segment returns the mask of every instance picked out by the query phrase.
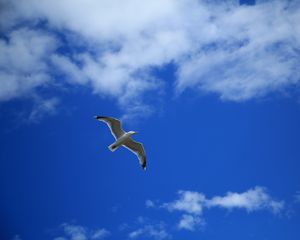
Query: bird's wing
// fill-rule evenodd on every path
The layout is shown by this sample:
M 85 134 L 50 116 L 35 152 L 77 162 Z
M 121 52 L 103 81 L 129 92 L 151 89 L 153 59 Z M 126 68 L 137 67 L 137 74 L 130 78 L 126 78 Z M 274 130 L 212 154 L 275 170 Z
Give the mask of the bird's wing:
M 95 118 L 100 121 L 102 121 L 106 123 L 109 127 L 113 136 L 117 139 L 123 135 L 125 133 L 121 126 L 121 124 L 119 120 L 114 118 L 101 116 L 96 116 Z
M 145 151 L 142 144 L 138 142 L 133 141 L 132 139 L 128 139 L 128 141 L 125 141 L 127 142 L 123 144 L 124 146 L 125 147 L 131 151 L 135 154 L 136 154 L 139 160 L 139 162 L 141 166 L 145 171 L 146 167 L 146 156 Z

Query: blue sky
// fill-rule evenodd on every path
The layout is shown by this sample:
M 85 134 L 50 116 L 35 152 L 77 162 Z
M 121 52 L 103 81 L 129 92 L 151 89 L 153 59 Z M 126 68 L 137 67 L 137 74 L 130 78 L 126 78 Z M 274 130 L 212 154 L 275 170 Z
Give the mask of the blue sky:
M 299 158 L 300 114 L 299 95 L 300 5 L 298 1 L 218 1 L 175 0 L 145 1 L 110 1 L 80 0 L 76 1 L 0 0 L 0 19 L 0 195 L 0 238 L 11 240 L 54 240 L 151 239 L 157 240 L 172 239 L 281 239 L 298 240 L 300 236 L 300 191 Z M 122 119 L 124 129 L 139 131 L 133 138 L 144 144 L 148 160 L 147 171 L 142 171 L 135 156 L 124 148 L 111 153 L 107 147 L 114 141 L 106 125 L 93 119 L 94 115 L 111 116 Z

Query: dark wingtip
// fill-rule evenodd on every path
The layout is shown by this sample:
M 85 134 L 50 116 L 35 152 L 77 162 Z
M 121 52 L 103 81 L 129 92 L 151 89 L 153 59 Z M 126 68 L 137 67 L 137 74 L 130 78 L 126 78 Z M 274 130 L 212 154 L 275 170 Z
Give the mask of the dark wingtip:
M 145 164 L 141 166 L 144 171 L 146 171 L 146 164 Z
M 101 116 L 96 115 L 96 116 L 93 117 L 98 120 L 99 119 L 103 118 L 105 117 Z

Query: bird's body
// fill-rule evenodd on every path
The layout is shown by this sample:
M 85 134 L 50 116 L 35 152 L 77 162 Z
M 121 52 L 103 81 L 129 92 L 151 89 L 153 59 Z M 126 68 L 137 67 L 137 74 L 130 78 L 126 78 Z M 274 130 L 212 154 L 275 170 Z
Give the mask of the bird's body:
M 97 116 L 95 118 L 100 121 L 102 121 L 106 123 L 109 127 L 113 136 L 115 137 L 116 141 L 108 147 L 111 151 L 115 151 L 119 146 L 123 146 L 131 151 L 135 154 L 136 154 L 139 160 L 141 166 L 145 171 L 146 169 L 146 157 L 144 149 L 142 144 L 131 139 L 132 134 L 133 135 L 137 133 L 133 131 L 126 132 L 122 129 L 120 121 L 117 119 L 109 117 Z
M 136 133 L 128 132 L 126 133 L 123 134 L 123 135 L 116 139 L 116 141 L 108 147 L 111 151 L 115 151 L 119 146 L 123 146 L 122 145 L 127 143 L 133 134 L 134 134 Z

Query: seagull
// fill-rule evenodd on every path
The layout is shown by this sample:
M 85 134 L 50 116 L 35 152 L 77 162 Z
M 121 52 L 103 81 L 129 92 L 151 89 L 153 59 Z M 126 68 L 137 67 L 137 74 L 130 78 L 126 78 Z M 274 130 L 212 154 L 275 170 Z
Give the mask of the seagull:
M 144 169 L 142 170 L 146 170 L 146 158 L 145 151 L 142 144 L 131 139 L 131 136 L 137 133 L 138 132 L 132 131 L 126 132 L 122 129 L 121 124 L 121 123 L 118 119 L 110 117 L 100 116 L 95 116 L 95 119 L 106 123 L 110 129 L 110 130 L 116 141 L 107 147 L 113 152 L 120 146 L 123 146 L 132 152 L 138 157 L 140 165 Z

